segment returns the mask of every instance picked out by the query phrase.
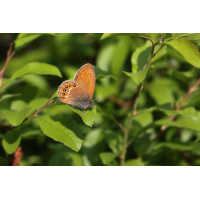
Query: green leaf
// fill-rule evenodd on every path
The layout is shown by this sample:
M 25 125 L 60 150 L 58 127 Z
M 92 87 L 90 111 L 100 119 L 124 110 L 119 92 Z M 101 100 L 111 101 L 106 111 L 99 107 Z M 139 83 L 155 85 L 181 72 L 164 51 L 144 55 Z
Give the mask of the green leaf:
M 112 151 L 114 154 L 118 154 L 122 151 L 123 145 L 123 136 L 122 132 L 117 131 L 117 132 L 115 131 L 114 133 L 113 131 L 108 129 L 108 130 L 105 131 L 105 138 L 107 143 L 109 147 Z
M 173 38 L 173 34 L 171 33 L 165 33 L 165 35 L 164 40 L 167 41 L 171 41 Z
M 48 165 L 51 166 L 83 166 L 83 162 L 82 155 L 79 153 L 73 151 L 73 150 L 66 146 L 61 144 L 48 144 L 49 147 L 54 153 L 49 160 Z
M 109 37 L 118 36 L 122 36 L 126 35 L 131 36 L 136 36 L 148 39 L 150 38 L 150 35 L 147 33 L 105 33 L 101 36 L 100 40 L 102 40 Z
M 4 110 L 2 111 L 4 115 L 7 119 L 13 126 L 17 126 L 21 124 L 24 120 L 27 116 L 28 117 L 32 110 L 32 108 L 30 107 L 28 107 L 20 111 L 8 110 Z
M 115 159 L 118 155 L 119 154 L 116 154 L 108 152 L 104 152 L 100 154 L 100 157 L 104 165 L 107 165 Z
M 0 103 L 4 100 L 6 99 L 13 98 L 17 96 L 20 96 L 22 94 L 7 94 L 3 96 L 0 98 Z
M 161 149 L 159 148 L 165 147 L 169 148 L 173 150 L 188 151 L 192 150 L 193 148 L 193 146 L 183 144 L 175 143 L 165 142 L 161 142 L 163 143 L 160 143 L 154 146 L 154 150 Z
M 103 152 L 105 148 L 105 145 L 104 134 L 102 130 L 103 129 L 97 128 L 99 129 L 94 129 L 88 133 L 87 134 L 84 140 L 82 151 L 83 153 L 83 159 L 84 165 L 88 166 L 93 165 L 93 166 L 96 165 L 98 166 L 103 164 L 102 163 L 99 154 Z
M 125 162 L 125 166 L 145 166 L 145 164 L 142 160 L 138 159 L 133 159 L 129 160 Z
M 79 151 L 81 147 L 83 140 L 83 136 L 81 132 L 77 123 L 73 119 L 69 118 L 49 117 L 51 116 L 45 115 L 38 118 L 38 121 L 41 128 L 44 133 L 45 134 L 49 137 L 55 140 L 63 143 L 67 146 L 76 151 Z
M 149 57 L 151 52 L 152 45 L 150 41 L 146 41 L 146 43 L 142 46 L 137 48 L 133 53 L 131 59 L 132 67 L 132 71 L 133 73 L 137 73 L 144 70 L 147 67 L 145 67 L 148 62 Z
M 144 78 L 145 78 L 148 71 L 148 69 L 146 69 L 146 70 L 138 72 L 139 73 L 131 73 L 122 71 L 128 76 L 131 77 L 134 82 L 138 85 L 142 82 Z
M 7 81 L 10 81 L 25 75 L 28 74 L 32 74 L 49 75 L 55 75 L 61 77 L 62 77 L 62 76 L 59 70 L 55 66 L 44 63 L 34 62 L 27 64 L 21 68 L 16 72 L 12 75 L 12 77 Z
M 174 92 L 177 92 L 178 88 L 179 88 L 177 82 L 176 82 L 172 79 L 167 78 L 163 78 L 155 77 L 153 81 L 152 80 L 151 85 L 148 90 L 148 91 L 150 95 L 154 100 L 156 103 L 157 104 L 164 104 L 170 102 L 174 102 Z
M 173 37 L 172 39 L 175 40 L 173 39 L 184 38 L 190 40 L 191 42 L 197 45 L 200 45 L 200 33 L 172 33 Z
M 43 35 L 55 35 L 53 36 L 57 35 L 53 33 L 21 33 L 21 35 L 20 33 L 15 41 L 14 40 L 15 46 L 15 51 L 16 51 L 24 47 L 34 40 L 35 39 Z
M 16 150 L 20 143 L 21 138 L 20 136 L 20 132 L 15 130 L 11 130 L 13 131 L 8 131 L 5 135 L 2 141 L 2 144 L 5 151 L 9 154 L 13 154 Z
M 94 118 L 96 114 L 96 109 L 95 105 L 93 108 L 87 108 L 84 112 L 83 114 L 83 109 L 78 107 L 73 107 L 69 106 L 71 109 L 79 115 L 80 115 L 80 116 L 85 124 L 91 127 L 92 127 L 94 120 Z
M 173 48 L 183 56 L 187 62 L 194 66 L 198 68 L 200 68 L 200 54 L 198 50 L 193 43 L 191 43 L 188 39 L 182 38 L 174 40 L 173 40 L 169 42 L 165 43 L 167 44 Z
M 147 112 L 160 111 L 164 113 L 168 116 L 181 115 L 188 118 L 189 119 L 195 122 L 197 122 L 197 113 L 195 109 L 196 108 L 190 107 L 186 108 L 182 110 L 173 110 L 171 109 L 171 105 L 170 103 L 166 103 L 166 104 L 155 106 L 145 110 L 139 113 Z
M 115 47 L 115 49 L 112 56 L 111 65 L 111 71 L 114 76 L 119 77 L 120 73 L 123 68 L 129 52 L 129 39 L 128 41 L 125 37 L 124 39 L 119 40 Z

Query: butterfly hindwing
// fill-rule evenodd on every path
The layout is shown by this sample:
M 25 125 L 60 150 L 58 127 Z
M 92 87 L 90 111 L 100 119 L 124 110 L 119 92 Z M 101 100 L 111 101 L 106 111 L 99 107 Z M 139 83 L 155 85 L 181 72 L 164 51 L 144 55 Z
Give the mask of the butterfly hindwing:
M 80 85 L 73 81 L 64 81 L 60 86 L 58 90 L 58 96 L 61 102 L 72 105 L 80 107 L 82 107 L 82 103 L 88 99 L 89 99 L 89 97 L 82 87 Z

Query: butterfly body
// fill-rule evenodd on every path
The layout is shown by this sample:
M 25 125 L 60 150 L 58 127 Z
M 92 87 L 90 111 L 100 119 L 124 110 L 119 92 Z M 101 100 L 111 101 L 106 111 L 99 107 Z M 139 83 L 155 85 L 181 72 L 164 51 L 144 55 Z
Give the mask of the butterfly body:
M 92 65 L 90 64 L 86 64 L 80 68 L 75 75 L 74 80 L 75 81 L 71 81 L 69 80 L 65 81 L 59 86 L 58 91 L 58 97 L 61 102 L 75 106 L 82 108 L 85 110 L 89 107 L 93 107 L 94 106 L 94 102 L 92 100 L 93 95 L 95 86 L 95 73 Z

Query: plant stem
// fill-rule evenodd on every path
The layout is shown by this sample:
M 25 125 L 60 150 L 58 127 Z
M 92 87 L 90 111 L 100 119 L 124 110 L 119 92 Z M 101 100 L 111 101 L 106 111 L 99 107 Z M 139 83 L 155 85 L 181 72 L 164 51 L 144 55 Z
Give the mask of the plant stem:
M 120 157 L 120 165 L 123 166 L 124 166 L 126 156 L 127 146 L 128 137 L 129 133 L 133 118 L 133 116 L 137 115 L 137 112 L 136 112 L 139 99 L 141 92 L 143 88 L 144 81 L 145 77 L 140 85 L 138 85 L 138 86 L 135 100 L 133 104 L 133 107 L 132 112 L 126 127 L 124 132 L 123 145 L 122 153 Z M 154 49 L 157 44 L 159 44 L 160 43 L 155 43 L 150 39 L 151 43 L 152 41 L 152 45 L 151 54 L 149 60 L 146 66 L 146 69 L 148 69 L 154 56 L 156 55 L 159 50 L 154 54 Z
M 11 43 L 9 47 L 9 50 L 8 50 L 6 59 L 4 64 L 0 72 L 0 87 L 1 89 L 3 85 L 2 84 L 1 86 L 2 82 L 3 75 L 8 63 L 13 56 L 14 56 L 15 52 L 14 51 L 11 53 L 14 43 Z
M 49 102 L 53 99 L 51 97 L 46 104 L 36 112 L 25 119 L 25 120 L 28 119 L 32 118 L 33 117 L 39 117 L 37 114 L 40 112 L 46 107 L 54 103 L 55 103 L 55 102 L 57 99 L 51 102 L 51 103 Z

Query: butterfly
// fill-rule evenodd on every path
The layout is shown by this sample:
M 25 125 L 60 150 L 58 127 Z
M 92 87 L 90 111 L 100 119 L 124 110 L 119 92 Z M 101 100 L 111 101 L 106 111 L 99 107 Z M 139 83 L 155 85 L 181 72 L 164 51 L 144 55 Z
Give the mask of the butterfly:
M 83 65 L 77 72 L 74 77 L 74 81 L 69 80 L 65 81 L 59 86 L 58 91 L 58 97 L 61 102 L 64 103 L 69 104 L 74 106 L 72 107 L 79 107 L 84 109 L 82 113 L 89 107 L 93 107 L 94 105 L 94 100 L 92 100 L 94 92 L 96 79 L 95 77 L 95 73 L 94 69 L 92 65 L 88 63 L 88 64 Z

